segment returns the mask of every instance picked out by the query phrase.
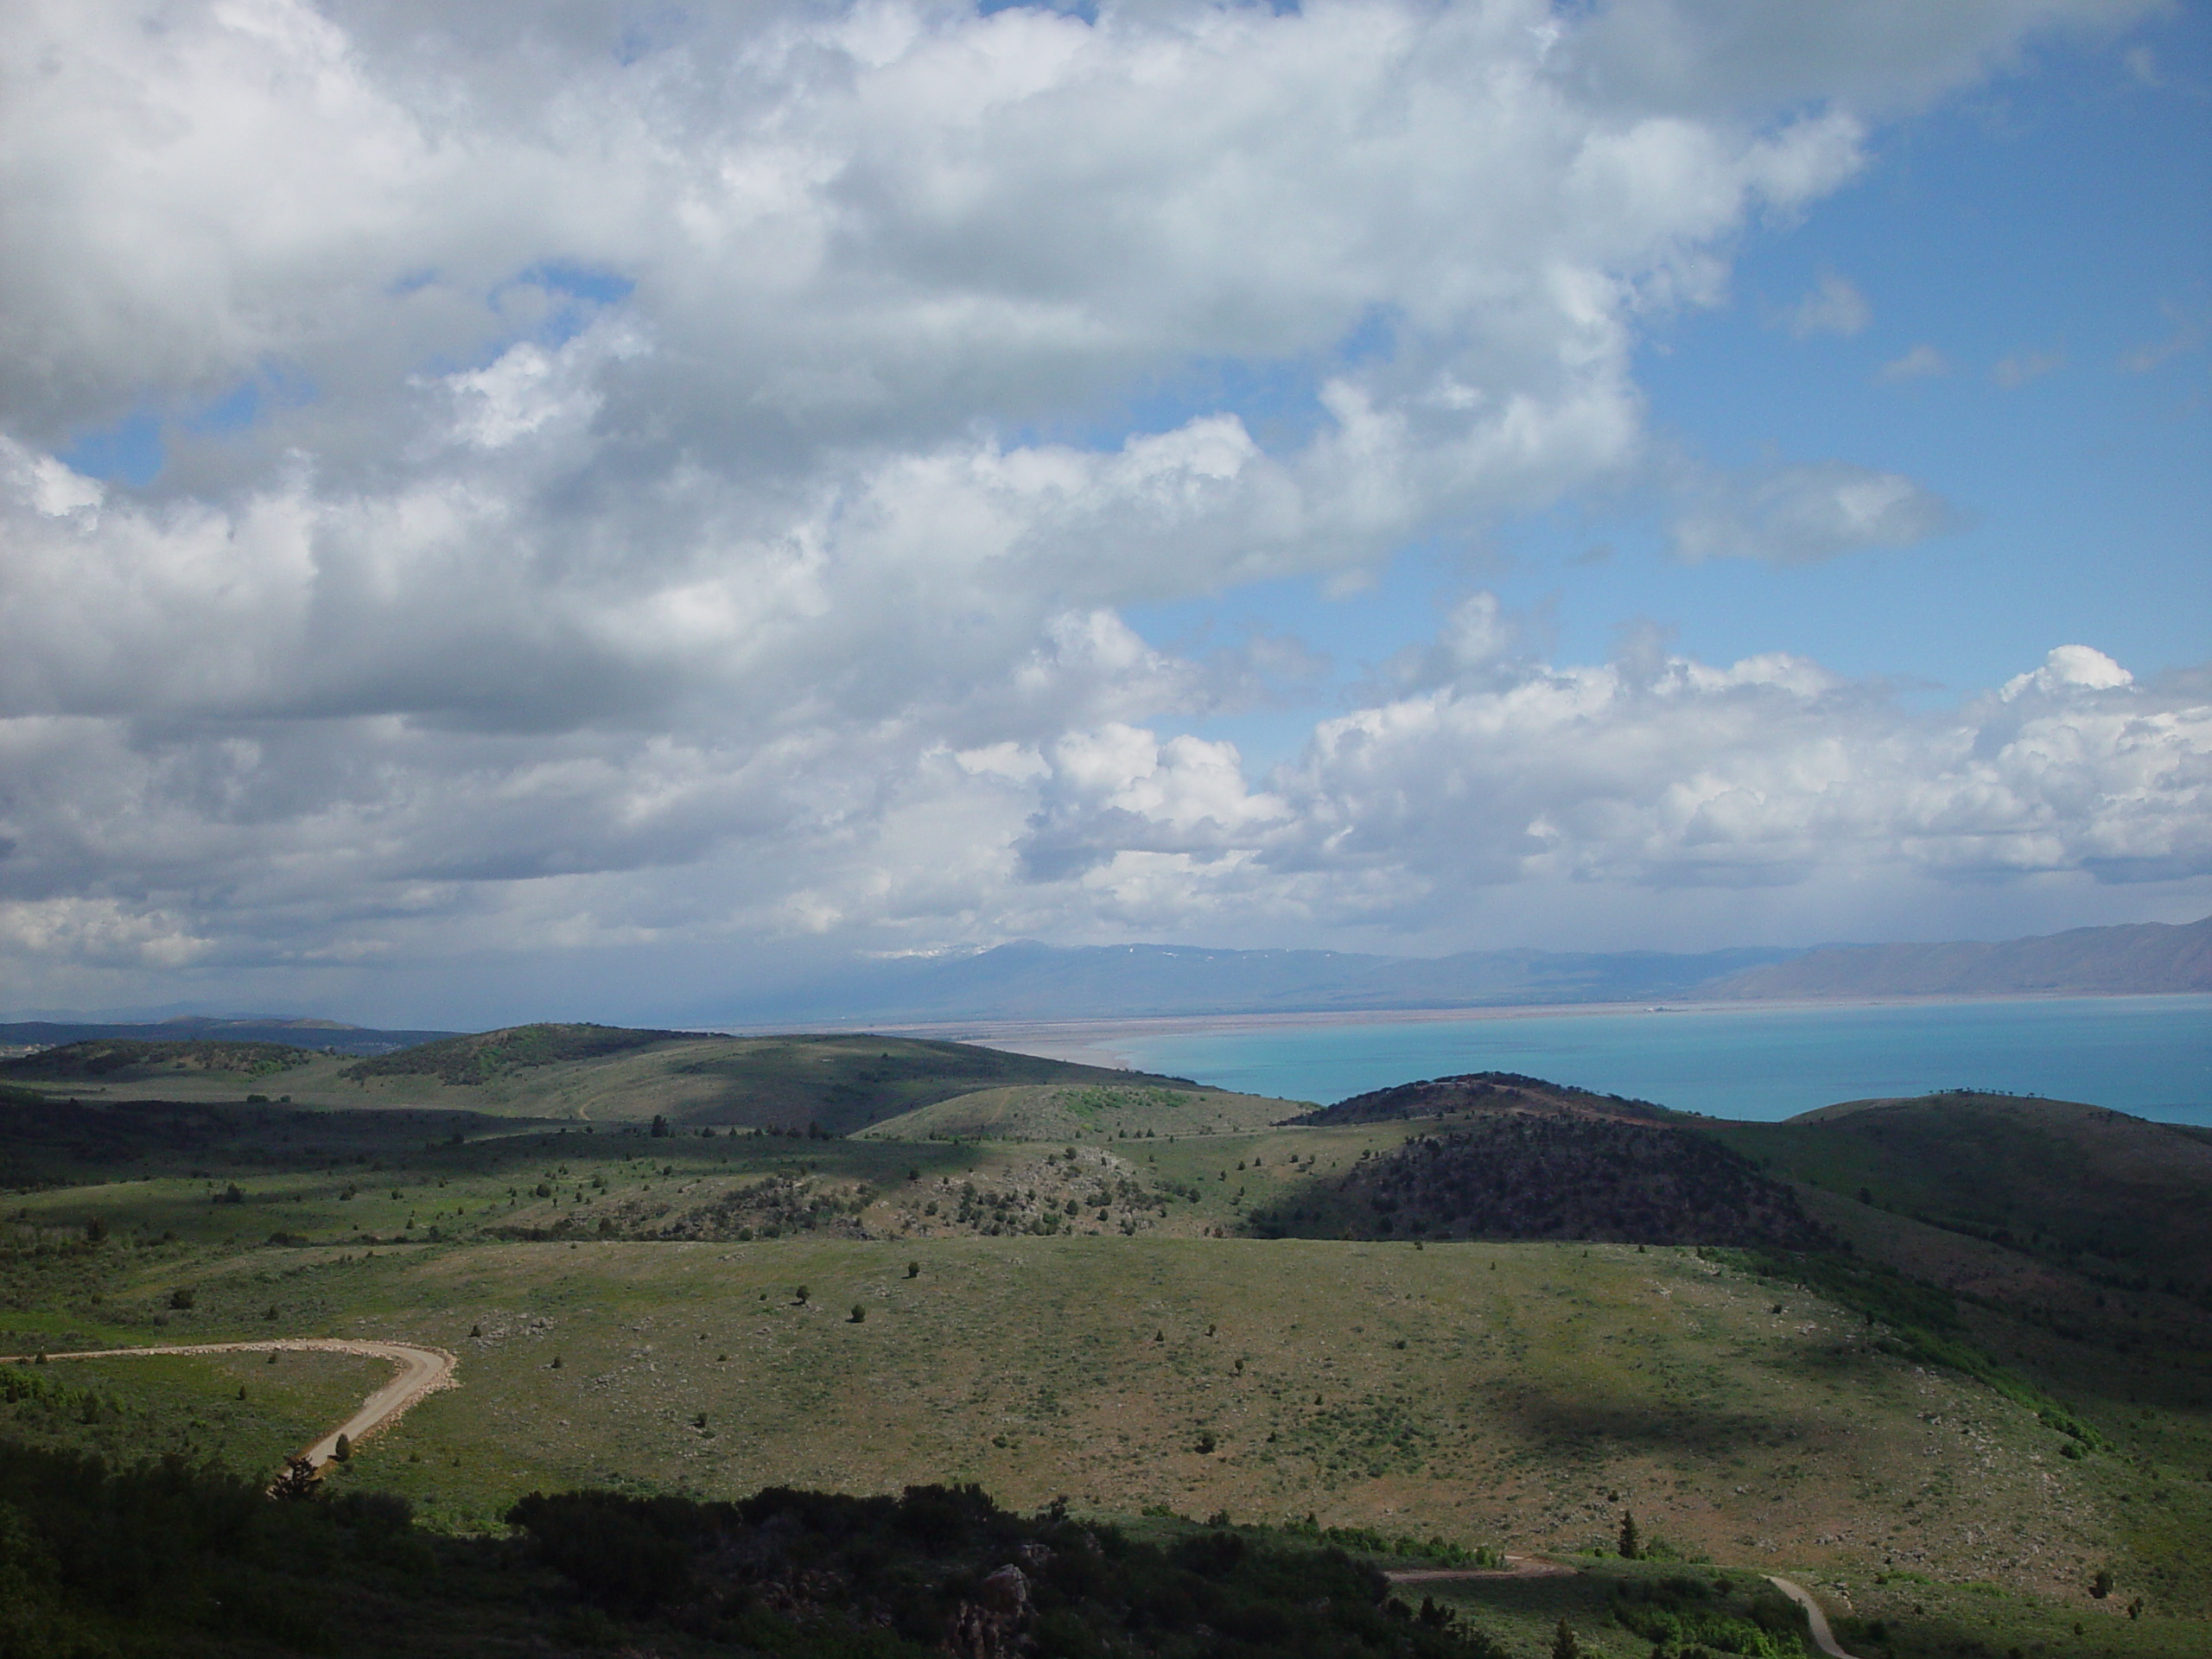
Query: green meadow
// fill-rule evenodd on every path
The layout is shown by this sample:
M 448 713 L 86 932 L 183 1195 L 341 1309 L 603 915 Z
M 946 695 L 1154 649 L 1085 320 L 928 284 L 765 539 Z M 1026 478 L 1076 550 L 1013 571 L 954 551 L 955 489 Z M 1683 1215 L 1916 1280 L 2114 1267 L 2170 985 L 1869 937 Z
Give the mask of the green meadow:
M 2159 1286 L 2124 1287 L 1872 1200 L 1878 1163 L 1850 1147 L 1831 1157 L 1871 1191 L 1847 1194 L 1827 1166 L 1788 1173 L 1839 1248 L 1831 1257 L 1599 1240 L 1253 1236 L 1255 1214 L 1396 1156 L 1427 1127 L 1401 1121 L 1283 1123 L 1304 1107 L 1126 1078 L 990 1084 L 913 1107 L 895 1090 L 862 1134 L 829 1135 L 817 1121 L 711 1124 L 397 1105 L 348 1112 L 248 1101 L 13 1098 L 5 1153 L 22 1175 L 0 1226 L 1 1343 L 10 1353 L 312 1336 L 415 1340 L 458 1354 L 458 1380 L 327 1472 L 328 1491 L 400 1497 L 431 1537 L 499 1536 L 524 1495 L 582 1488 L 721 1501 L 782 1485 L 860 1495 L 973 1482 L 1005 1505 L 1167 1535 L 1228 1528 L 1262 1541 L 1334 1535 L 1367 1560 L 1411 1573 L 1506 1551 L 1573 1567 L 1554 1577 L 1408 1579 L 1399 1591 L 1534 1659 L 1567 1619 L 1586 1653 L 1643 1658 L 1670 1631 L 1780 1628 L 1759 1575 L 1777 1572 L 1816 1590 L 1864 1659 L 1959 1654 L 2202 1654 L 2212 1592 L 2212 1436 L 2199 1309 Z M 264 1478 L 382 1380 L 375 1361 L 298 1352 L 18 1364 L 0 1431 L 25 1442 L 130 1457 L 210 1457 Z M 1618 1556 L 1623 1516 L 1634 1516 L 1645 1560 Z M 563 1062 L 546 1062 L 542 1103 L 562 1098 Z

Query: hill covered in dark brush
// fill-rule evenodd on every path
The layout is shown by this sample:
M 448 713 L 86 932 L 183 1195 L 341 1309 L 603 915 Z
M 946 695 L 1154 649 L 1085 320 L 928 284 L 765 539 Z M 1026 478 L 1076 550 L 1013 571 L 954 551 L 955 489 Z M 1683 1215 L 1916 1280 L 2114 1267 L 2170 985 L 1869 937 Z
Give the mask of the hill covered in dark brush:
M 1254 1216 L 1250 1229 L 1262 1236 L 1536 1240 L 1582 1239 L 1629 1243 L 1751 1246 L 1808 1250 L 1833 1242 L 1804 1212 L 1791 1188 L 1761 1173 L 1748 1159 L 1689 1129 L 1628 1116 L 1538 1110 L 1517 1104 L 1455 1115 L 1380 1157 L 1364 1158 L 1341 1177 L 1313 1179 Z
M 1535 1109 L 1559 1116 L 1629 1118 L 1653 1122 L 1673 1122 L 1681 1116 L 1655 1103 L 1597 1093 L 1517 1073 L 1489 1071 L 1408 1083 L 1355 1096 L 1291 1122 L 1311 1125 L 1358 1123 L 1440 1116 L 1469 1110 Z
M 313 1055 L 302 1048 L 276 1043 L 194 1039 L 152 1040 L 131 1039 L 97 1038 L 72 1043 L 0 1063 L 0 1080 L 54 1083 L 135 1081 L 179 1072 L 217 1072 L 253 1077 L 270 1076 L 308 1064 Z

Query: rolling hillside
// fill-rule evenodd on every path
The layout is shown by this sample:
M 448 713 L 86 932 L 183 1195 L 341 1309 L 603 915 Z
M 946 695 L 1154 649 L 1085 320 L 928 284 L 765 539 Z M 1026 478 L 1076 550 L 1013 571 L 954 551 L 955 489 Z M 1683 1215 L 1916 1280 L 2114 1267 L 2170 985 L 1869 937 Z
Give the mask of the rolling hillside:
M 272 1045 L 202 1042 L 150 1044 L 100 1038 L 0 1064 L 0 1083 L 78 1092 L 105 1100 L 161 1099 L 213 1104 L 276 1090 L 298 1106 L 424 1108 L 534 1118 L 640 1122 L 663 1116 L 674 1124 L 842 1135 L 982 1090 L 1069 1089 L 1078 1105 L 1095 1089 L 1209 1104 L 1208 1123 L 1244 1126 L 1289 1116 L 1294 1103 L 1252 1103 L 1185 1081 L 1049 1059 L 957 1043 L 862 1035 L 734 1038 L 584 1025 L 540 1024 L 443 1039 L 355 1062 Z
M 1306 1116 L 1299 1122 L 1313 1125 L 1375 1122 L 1438 1116 L 1468 1111 L 1534 1110 L 1554 1116 L 1670 1122 L 1681 1116 L 1651 1103 L 1597 1093 L 1516 1073 L 1494 1071 L 1459 1075 L 1402 1084 L 1352 1096 Z
M 302 1018 L 181 1016 L 151 1023 L 92 1020 L 38 1020 L 0 1022 L 0 1053 L 73 1044 L 100 1037 L 147 1042 L 210 1041 L 267 1043 L 359 1057 L 379 1054 L 454 1034 L 443 1030 L 389 1030 L 357 1027 L 334 1020 Z
M 1599 1095 L 1511 1073 L 1480 1073 L 1415 1083 L 1354 1097 L 1296 1121 L 1314 1127 L 1420 1121 L 1422 1131 L 1338 1174 L 1315 1173 L 1254 1212 L 1249 1229 L 1259 1236 L 1447 1240 L 1584 1239 L 1641 1244 L 1694 1244 L 1817 1249 L 1832 1242 L 1827 1231 L 1806 1215 L 1791 1187 L 1762 1173 L 1753 1160 L 1698 1132 L 1689 1118 L 1649 1103 Z
M 0 1083 L 140 1084 L 213 1076 L 224 1079 L 263 1080 L 311 1065 L 315 1057 L 308 1051 L 283 1044 L 207 1039 L 160 1040 L 94 1038 L 0 1063 Z
M 1960 1091 L 1917 1098 L 1843 1103 L 1775 1124 L 1700 1121 L 1700 1130 L 1758 1162 L 1768 1172 L 2107 1281 L 2169 1289 L 2212 1307 L 2212 1130 L 2158 1122 L 2080 1103 Z
M 1286 1121 L 1299 1104 L 1275 1098 L 1148 1084 L 1132 1084 L 1125 1080 L 1109 1084 L 1018 1084 L 970 1092 L 886 1120 L 861 1132 L 868 1138 L 888 1141 L 924 1141 L 950 1138 L 1020 1141 L 1223 1134 L 1254 1131 Z

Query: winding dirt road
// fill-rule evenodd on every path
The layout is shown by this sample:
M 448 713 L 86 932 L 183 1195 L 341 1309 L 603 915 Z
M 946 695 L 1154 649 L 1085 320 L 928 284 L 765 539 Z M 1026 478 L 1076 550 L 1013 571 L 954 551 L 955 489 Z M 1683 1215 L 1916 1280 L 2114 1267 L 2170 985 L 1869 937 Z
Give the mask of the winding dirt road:
M 1408 1569 L 1385 1573 L 1384 1577 L 1393 1585 L 1541 1577 L 1572 1574 L 1576 1569 L 1568 1565 L 1547 1559 L 1507 1553 L 1503 1558 L 1507 1565 L 1502 1568 L 1455 1568 Z
M 317 1468 L 331 1459 L 340 1435 L 356 1445 L 397 1422 L 411 1406 L 431 1393 L 456 1385 L 457 1357 L 448 1351 L 410 1344 L 365 1340 L 306 1338 L 86 1351 L 47 1355 L 50 1362 L 148 1356 L 189 1356 L 230 1352 L 310 1351 L 334 1352 L 386 1360 L 397 1367 L 392 1379 L 370 1395 L 356 1412 L 299 1454 Z M 1560 1575 L 1576 1570 L 1568 1565 L 1548 1559 L 1508 1554 L 1502 1569 L 1412 1569 L 1385 1574 L 1393 1585 Z M 1808 1592 L 1790 1580 L 1769 1574 L 1768 1580 L 1806 1612 L 1815 1644 L 1830 1659 L 1855 1659 L 1836 1642 L 1824 1610 Z M 32 1356 L 0 1356 L 0 1363 L 28 1361 Z
M 1808 1592 L 1793 1581 L 1770 1574 L 1767 1580 L 1806 1612 L 1814 1641 L 1821 1652 L 1831 1659 L 1855 1659 L 1836 1642 L 1823 1609 Z
M 1504 1569 L 1415 1569 L 1385 1573 L 1386 1579 L 1395 1586 L 1465 1580 L 1549 1576 L 1573 1573 L 1577 1569 L 1556 1560 L 1507 1554 Z M 1828 1659 L 1856 1659 L 1836 1642 L 1824 1611 L 1808 1590 L 1787 1579 L 1768 1574 L 1768 1580 L 1806 1612 L 1813 1642 Z
M 341 1353 L 389 1361 L 397 1368 L 391 1380 L 373 1392 L 353 1414 L 298 1454 L 316 1468 L 331 1460 L 340 1435 L 354 1445 L 395 1424 L 411 1406 L 431 1393 L 455 1386 L 456 1356 L 446 1351 L 412 1344 L 355 1339 L 301 1338 L 225 1343 L 139 1347 L 48 1354 L 50 1362 L 76 1359 L 106 1359 L 139 1356 L 188 1356 L 232 1352 L 308 1351 Z M 0 1363 L 19 1363 L 30 1356 L 0 1357 Z

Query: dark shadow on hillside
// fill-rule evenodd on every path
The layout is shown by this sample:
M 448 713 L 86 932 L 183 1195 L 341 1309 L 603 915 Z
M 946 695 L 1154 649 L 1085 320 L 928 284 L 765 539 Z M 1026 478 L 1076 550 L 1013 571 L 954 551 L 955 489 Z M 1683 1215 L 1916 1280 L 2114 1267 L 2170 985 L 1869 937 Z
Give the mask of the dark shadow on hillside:
M 1830 1244 L 1828 1233 L 1806 1215 L 1793 1189 L 1762 1175 L 1748 1159 L 1700 1135 L 1672 1126 L 1605 1116 L 1545 1115 L 1518 1109 L 1457 1119 L 1336 1177 L 1306 1181 L 1253 1216 L 1248 1227 L 1255 1236 L 1382 1239 L 1581 1240 L 1664 1245 L 1764 1246 L 1806 1250 Z
M 1807 1441 L 1825 1435 L 1826 1427 L 1802 1415 L 1716 1403 L 1627 1400 L 1564 1389 L 1525 1386 L 1511 1393 L 1501 1390 L 1484 1400 L 1482 1411 L 1511 1424 L 1519 1433 L 1542 1444 L 1547 1451 L 1592 1456 L 1619 1449 L 1720 1454 L 1736 1452 L 1748 1445 Z

